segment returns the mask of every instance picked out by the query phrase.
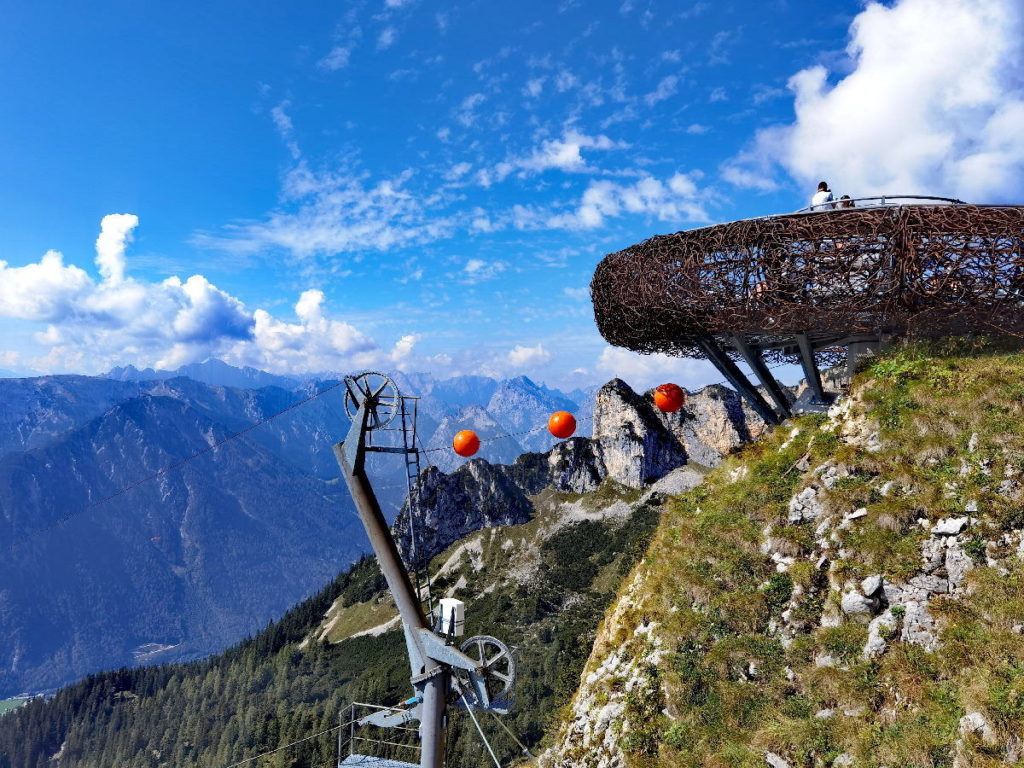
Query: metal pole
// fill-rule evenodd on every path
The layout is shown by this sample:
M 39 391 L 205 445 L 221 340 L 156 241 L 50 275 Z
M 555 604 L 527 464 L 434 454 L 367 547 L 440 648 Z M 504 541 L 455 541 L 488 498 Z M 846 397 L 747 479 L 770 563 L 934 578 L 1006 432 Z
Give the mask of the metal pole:
M 724 350 L 710 337 L 705 337 L 699 341 L 709 359 L 737 391 L 740 395 L 746 398 L 752 407 L 765 422 L 774 425 L 781 423 L 781 419 L 759 392 L 728 356 Z
M 769 370 L 761 354 L 761 350 L 750 345 L 742 334 L 733 334 L 732 338 L 733 344 L 756 375 L 762 385 L 776 404 L 779 412 L 785 419 L 792 415 L 790 404 L 785 391 Z
M 830 401 L 824 390 L 819 370 L 816 363 L 810 341 L 806 334 L 797 334 L 796 338 L 801 355 L 801 361 L 807 383 L 812 392 L 815 402 L 826 406 Z
M 345 441 L 334 446 L 334 453 L 381 569 L 394 599 L 404 626 L 413 678 L 419 678 L 422 694 L 420 733 L 421 739 L 421 768 L 441 768 L 443 757 L 443 724 L 450 681 L 447 669 L 428 656 L 415 630 L 430 629 L 377 500 L 365 472 L 365 439 L 368 410 L 365 402 L 356 417 Z

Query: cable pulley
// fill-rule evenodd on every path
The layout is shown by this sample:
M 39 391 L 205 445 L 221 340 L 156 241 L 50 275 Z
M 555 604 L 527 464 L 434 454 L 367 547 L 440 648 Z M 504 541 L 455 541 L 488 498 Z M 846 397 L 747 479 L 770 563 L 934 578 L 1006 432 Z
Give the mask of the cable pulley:
M 460 670 L 454 670 L 462 682 L 461 688 L 465 693 L 467 704 L 474 709 L 505 708 L 508 704 L 506 698 L 514 686 L 516 678 L 516 668 L 512 653 L 507 645 L 493 636 L 479 635 L 468 638 L 459 649 L 468 656 L 480 662 L 476 675 L 481 678 L 489 701 L 485 703 L 478 694 L 475 686 L 469 684 L 469 675 Z
M 345 386 L 344 409 L 350 420 L 354 420 L 360 409 L 365 403 L 368 410 L 367 427 L 370 431 L 386 427 L 398 416 L 401 406 L 401 396 L 395 383 L 388 375 L 378 372 L 368 371 L 354 376 L 347 376 L 344 381 Z

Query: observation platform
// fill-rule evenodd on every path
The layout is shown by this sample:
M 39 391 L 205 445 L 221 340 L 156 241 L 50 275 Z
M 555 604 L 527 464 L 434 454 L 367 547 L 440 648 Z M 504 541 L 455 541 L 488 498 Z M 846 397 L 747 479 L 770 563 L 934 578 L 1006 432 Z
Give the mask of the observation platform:
M 822 408 L 831 398 L 823 388 L 819 366 L 848 360 L 851 368 L 857 357 L 900 337 L 933 337 L 979 333 L 1024 336 L 1024 205 L 971 205 L 955 199 L 912 196 L 888 196 L 841 201 L 792 213 L 749 219 L 657 236 L 603 258 L 590 283 L 596 321 L 602 336 L 611 344 L 640 352 L 709 359 L 767 422 L 778 423 L 793 413 L 789 394 L 771 374 L 768 363 L 791 361 L 802 364 L 814 404 Z M 767 399 L 737 366 L 739 360 L 747 364 L 767 394 Z

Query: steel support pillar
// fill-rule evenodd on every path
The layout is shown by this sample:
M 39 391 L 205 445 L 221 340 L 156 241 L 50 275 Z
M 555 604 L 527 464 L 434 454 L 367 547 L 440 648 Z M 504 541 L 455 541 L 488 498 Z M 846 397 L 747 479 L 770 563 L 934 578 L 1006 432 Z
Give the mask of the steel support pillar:
M 848 345 L 847 372 L 851 379 L 855 373 L 857 365 L 862 359 L 877 355 L 880 351 L 889 346 L 889 343 L 881 338 L 875 340 L 864 340 L 852 342 Z
M 364 406 L 354 420 L 345 442 L 336 444 L 333 449 L 340 468 L 394 600 L 404 626 L 412 676 L 422 681 L 414 684 L 422 696 L 420 725 L 421 747 L 421 768 L 440 768 L 443 764 L 444 725 L 450 681 L 448 669 L 429 657 L 416 630 L 429 628 L 417 595 L 405 568 L 365 471 L 366 448 L 364 442 L 368 413 Z
M 785 390 L 775 378 L 764 361 L 760 349 L 750 346 L 742 334 L 732 334 L 732 340 L 733 344 L 753 371 L 764 388 L 775 403 L 779 414 L 784 418 L 788 418 L 792 415 L 790 403 Z
M 820 373 L 815 360 L 812 346 L 807 334 L 797 334 L 795 338 L 799 347 L 802 366 L 808 386 L 812 393 L 815 403 L 821 405 L 827 405 L 831 400 L 824 391 Z
M 709 359 L 742 397 L 746 398 L 756 413 L 766 422 L 773 425 L 781 423 L 782 419 L 772 408 L 756 388 L 729 357 L 712 337 L 704 337 L 700 342 L 702 348 Z

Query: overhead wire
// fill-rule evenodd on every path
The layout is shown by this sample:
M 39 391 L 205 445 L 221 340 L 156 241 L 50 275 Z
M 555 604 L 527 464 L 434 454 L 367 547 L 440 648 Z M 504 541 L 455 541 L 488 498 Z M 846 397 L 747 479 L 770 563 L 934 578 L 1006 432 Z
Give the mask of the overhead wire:
M 339 724 L 319 732 L 294 741 L 276 748 L 227 765 L 225 768 L 236 768 L 239 766 L 245 765 L 261 758 L 269 756 L 293 747 L 297 745 L 340 729 L 345 724 Z
M 491 710 L 487 710 L 492 717 L 517 744 L 525 755 L 533 759 L 537 758 L 536 757 L 498 716 Z
M 463 704 L 483 742 L 484 745 L 495 764 L 496 768 L 502 768 L 502 767 L 479 723 L 473 711 L 466 698 L 464 689 L 462 684 L 457 677 L 453 677 L 453 681 L 458 689 Z

